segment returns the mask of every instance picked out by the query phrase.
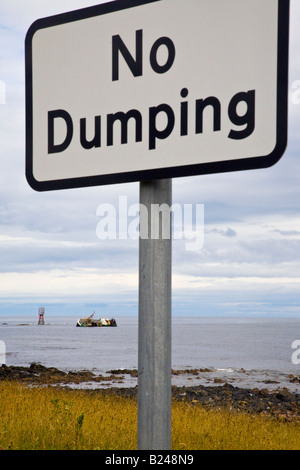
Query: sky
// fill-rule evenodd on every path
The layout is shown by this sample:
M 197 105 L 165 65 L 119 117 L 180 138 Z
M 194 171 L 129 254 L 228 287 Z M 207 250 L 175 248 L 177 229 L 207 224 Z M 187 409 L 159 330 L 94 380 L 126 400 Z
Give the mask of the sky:
M 37 193 L 28 184 L 25 177 L 25 90 L 24 41 L 27 30 L 36 19 L 100 3 L 90 0 L 0 0 L 0 316 L 23 315 L 37 317 L 38 307 L 45 306 L 47 315 L 71 315 L 75 318 L 94 312 L 100 316 L 138 315 L 138 239 L 99 239 L 99 206 L 106 204 L 118 211 L 120 201 L 127 201 L 128 207 L 139 202 L 139 183 L 132 183 Z M 298 0 L 291 0 L 289 84 L 289 133 L 287 150 L 279 162 L 271 168 L 220 174 L 177 178 L 173 180 L 173 203 L 204 207 L 204 241 L 198 250 L 188 250 L 185 238 L 173 240 L 172 257 L 172 315 L 300 316 L 300 174 L 299 170 L 300 128 L 300 89 L 300 4 Z

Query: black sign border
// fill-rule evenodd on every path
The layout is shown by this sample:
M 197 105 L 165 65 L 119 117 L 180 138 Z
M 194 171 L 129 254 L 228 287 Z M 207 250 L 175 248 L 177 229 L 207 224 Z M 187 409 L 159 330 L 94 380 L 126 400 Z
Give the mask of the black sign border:
M 277 163 L 284 153 L 287 145 L 288 135 L 288 75 L 289 23 L 290 0 L 278 0 L 278 44 L 277 55 L 278 59 L 277 80 L 277 139 L 275 148 L 269 155 L 246 158 L 241 159 L 163 168 L 95 176 L 90 176 L 44 181 L 37 181 L 33 174 L 33 101 L 32 64 L 32 40 L 35 32 L 41 29 L 81 20 L 134 7 L 156 2 L 163 0 L 118 0 L 41 19 L 34 22 L 28 30 L 25 41 L 25 66 L 26 100 L 26 167 L 25 172 L 28 183 L 35 191 L 46 191 L 133 182 L 157 179 L 181 177 L 255 169 L 270 167 Z

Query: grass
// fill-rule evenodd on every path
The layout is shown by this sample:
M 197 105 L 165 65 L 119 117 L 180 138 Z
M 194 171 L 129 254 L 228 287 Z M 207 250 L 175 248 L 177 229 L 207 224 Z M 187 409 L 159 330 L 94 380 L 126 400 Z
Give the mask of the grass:
M 31 388 L 15 383 L 3 381 L 0 385 L 0 449 L 25 450 L 70 450 L 74 449 L 95 450 L 136 450 L 137 434 L 137 409 L 136 400 L 99 392 L 95 393 L 79 390 L 64 390 L 51 387 L 43 388 Z M 252 416 L 246 413 L 234 413 L 228 410 L 208 410 L 198 405 L 173 401 L 172 408 L 172 450 L 221 450 L 225 449 L 272 450 L 300 450 L 300 423 L 296 421 L 286 422 L 263 416 Z
M 173 417 L 172 428 L 173 434 L 172 445 L 175 449 L 198 450 L 300 450 L 300 423 L 295 421 L 291 422 L 281 421 L 275 418 L 258 415 L 253 416 L 245 412 L 235 412 L 228 410 L 216 410 L 210 411 L 202 407 L 189 405 L 186 403 L 175 402 L 173 406 Z

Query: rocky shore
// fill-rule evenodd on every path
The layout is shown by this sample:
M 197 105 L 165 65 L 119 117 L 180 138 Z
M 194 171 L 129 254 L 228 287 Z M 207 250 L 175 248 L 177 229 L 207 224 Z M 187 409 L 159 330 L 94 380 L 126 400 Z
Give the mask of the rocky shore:
M 293 393 L 284 388 L 275 390 L 253 388 L 249 389 L 236 387 L 226 383 L 221 385 L 205 386 L 201 385 L 191 386 L 172 386 L 172 398 L 182 401 L 186 401 L 193 405 L 200 405 L 206 407 L 248 412 L 252 414 L 263 414 L 273 416 L 286 420 L 300 420 L 300 394 Z M 47 367 L 35 363 L 27 367 L 8 366 L 4 365 L 0 368 L 0 380 L 9 380 L 18 381 L 29 385 L 42 386 L 48 385 L 70 387 L 75 384 L 96 383 L 100 384 L 108 383 L 110 387 L 89 390 L 89 393 L 114 393 L 121 396 L 137 397 L 137 387 L 119 387 L 125 373 L 137 378 L 137 370 L 110 370 L 107 375 L 95 375 L 92 371 L 65 372 L 53 367 Z M 173 371 L 174 375 L 182 372 Z

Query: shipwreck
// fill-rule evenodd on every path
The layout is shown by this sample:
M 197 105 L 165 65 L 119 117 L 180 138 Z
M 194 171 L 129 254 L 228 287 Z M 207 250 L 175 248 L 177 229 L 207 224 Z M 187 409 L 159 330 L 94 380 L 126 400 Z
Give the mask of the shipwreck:
M 82 318 L 77 320 L 76 326 L 79 327 L 116 327 L 117 325 L 116 320 L 113 318 L 109 319 L 105 318 L 94 319 L 95 313 L 95 311 L 93 314 L 86 318 Z

